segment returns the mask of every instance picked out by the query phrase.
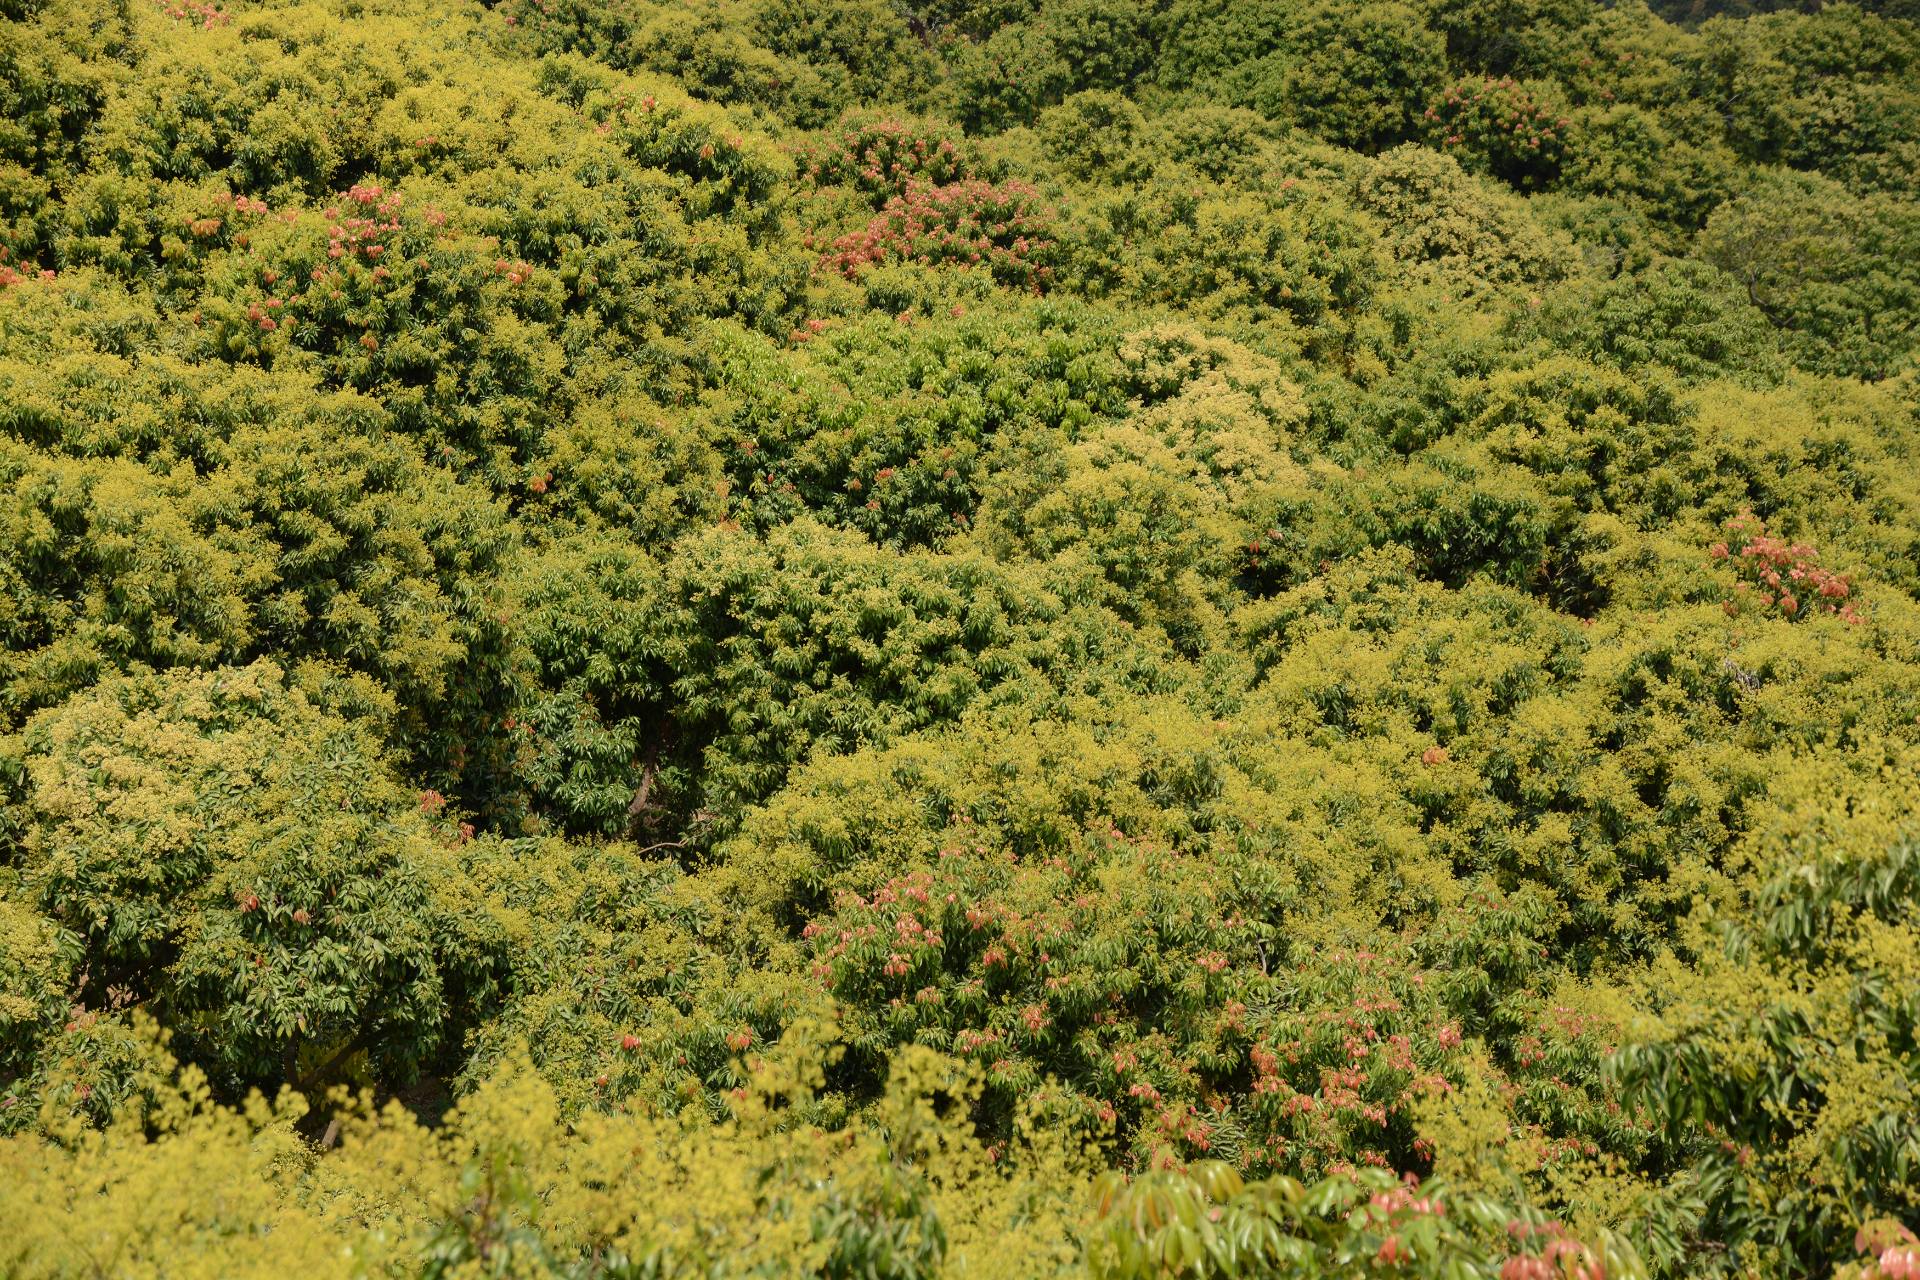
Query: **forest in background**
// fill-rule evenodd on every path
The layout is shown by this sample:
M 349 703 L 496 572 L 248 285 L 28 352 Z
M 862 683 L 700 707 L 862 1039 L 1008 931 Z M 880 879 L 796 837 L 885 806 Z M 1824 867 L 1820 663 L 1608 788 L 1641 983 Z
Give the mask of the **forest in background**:
M 1438 1280 L 1920 1276 L 1920 16 L 1911 5 L 1445 0 L 0 0 L 0 1276 L 29 1277 L 1417 1277 Z

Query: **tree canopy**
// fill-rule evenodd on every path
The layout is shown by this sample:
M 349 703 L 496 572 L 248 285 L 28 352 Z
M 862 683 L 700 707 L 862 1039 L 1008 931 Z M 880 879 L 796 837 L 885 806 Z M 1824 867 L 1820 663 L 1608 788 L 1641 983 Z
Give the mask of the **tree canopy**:
M 10 1277 L 1279 1277 L 1570 1280 L 1920 1277 L 1920 14 L 1908 3 L 1247 0 L 0 0 L 0 1273 Z

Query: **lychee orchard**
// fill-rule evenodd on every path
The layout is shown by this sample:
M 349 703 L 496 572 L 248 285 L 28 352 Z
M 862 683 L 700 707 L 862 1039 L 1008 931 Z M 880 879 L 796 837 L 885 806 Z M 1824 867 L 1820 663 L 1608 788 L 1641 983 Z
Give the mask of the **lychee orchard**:
M 1909 0 L 702 0 L 0 0 L 0 1118 L 0 1276 L 908 1280 L 1920 1280 L 1920 14 Z

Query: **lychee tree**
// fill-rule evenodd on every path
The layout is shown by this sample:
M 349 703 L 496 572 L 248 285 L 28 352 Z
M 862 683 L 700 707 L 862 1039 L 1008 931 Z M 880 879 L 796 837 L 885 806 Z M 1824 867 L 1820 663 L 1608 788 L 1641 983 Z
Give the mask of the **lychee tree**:
M 19 741 L 23 766 L 21 890 L 79 953 L 66 1034 L 84 1032 L 101 1013 L 143 1008 L 173 1032 L 176 1051 L 199 1063 L 223 1091 L 282 1082 L 306 1089 L 349 1075 L 381 1082 L 406 1082 L 420 1073 L 492 983 L 498 929 L 463 894 L 456 845 L 462 834 L 445 819 L 438 794 L 414 795 L 395 779 L 368 728 L 319 706 L 268 662 L 239 669 L 135 671 L 32 718 Z

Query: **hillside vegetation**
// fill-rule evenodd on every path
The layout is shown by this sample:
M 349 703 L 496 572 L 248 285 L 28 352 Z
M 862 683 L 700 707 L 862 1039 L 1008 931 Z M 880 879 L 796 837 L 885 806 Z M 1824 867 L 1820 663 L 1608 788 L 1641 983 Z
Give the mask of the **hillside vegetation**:
M 1537 1280 L 1920 1276 L 1920 17 L 1912 7 L 1511 0 L 0 0 L 0 1276 L 36 1278 L 1377 1277 Z

